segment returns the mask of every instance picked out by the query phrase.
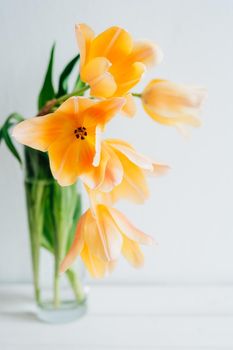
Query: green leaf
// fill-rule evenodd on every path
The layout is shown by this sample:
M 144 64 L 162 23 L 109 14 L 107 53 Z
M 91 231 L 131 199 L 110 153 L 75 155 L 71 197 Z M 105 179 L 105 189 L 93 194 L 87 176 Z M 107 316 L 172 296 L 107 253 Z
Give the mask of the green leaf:
M 86 86 L 86 83 L 81 80 L 80 74 L 79 74 L 75 83 L 74 89 L 72 90 L 76 91 L 74 90 L 79 90 Z M 85 94 L 83 93 L 81 94 L 79 95 L 81 96 Z
M 22 161 L 20 156 L 13 143 L 8 131 L 8 129 L 4 129 L 3 127 L 2 131 L 4 140 L 8 148 L 15 157 L 19 162 L 21 165 L 22 163 Z
M 80 57 L 79 53 L 78 55 L 73 58 L 66 66 L 62 72 L 60 76 L 59 82 L 59 86 L 57 96 L 58 97 L 62 96 L 68 93 L 68 80 L 72 72 L 74 67 L 78 61 Z
M 38 110 L 39 110 L 44 106 L 45 106 L 48 101 L 53 99 L 54 97 L 55 99 L 55 93 L 52 80 L 53 78 L 53 70 L 54 60 L 55 42 L 51 50 L 49 62 L 43 85 L 40 92 L 38 99 Z
M 12 113 L 6 120 L 1 129 L 0 130 L 0 143 L 2 139 L 3 140 L 4 140 L 6 145 L 15 158 L 19 161 L 20 164 L 22 164 L 21 158 L 16 148 L 13 143 L 12 138 L 9 132 L 12 126 L 13 126 L 24 120 L 24 119 L 20 114 L 16 113 Z

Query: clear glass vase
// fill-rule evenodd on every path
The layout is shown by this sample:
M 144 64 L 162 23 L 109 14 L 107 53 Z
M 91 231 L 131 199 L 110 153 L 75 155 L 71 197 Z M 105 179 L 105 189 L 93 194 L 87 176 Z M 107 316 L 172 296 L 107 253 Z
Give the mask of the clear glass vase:
M 72 243 L 76 227 L 81 214 L 81 196 L 77 189 L 76 184 L 68 187 L 60 187 L 51 175 L 49 166 L 47 156 L 41 152 L 25 148 L 25 186 L 31 250 L 35 298 L 38 310 L 37 314 L 40 319 L 47 322 L 56 323 L 61 323 L 73 321 L 81 316 L 86 312 L 87 304 L 87 300 L 85 290 L 83 286 L 85 269 L 80 260 L 76 262 L 78 263 L 63 274 L 59 272 L 60 263 L 66 254 Z

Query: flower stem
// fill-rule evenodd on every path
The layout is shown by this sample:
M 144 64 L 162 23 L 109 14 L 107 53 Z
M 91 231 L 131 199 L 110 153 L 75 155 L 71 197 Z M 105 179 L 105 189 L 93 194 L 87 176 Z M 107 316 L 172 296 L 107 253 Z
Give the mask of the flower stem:
M 77 276 L 77 272 L 76 274 L 72 269 L 68 269 L 66 272 L 66 275 L 69 281 L 74 293 L 77 300 L 80 303 L 84 302 L 85 298 L 85 294 L 83 290 L 82 286 Z
M 87 84 L 86 86 L 80 89 L 77 89 L 70 93 L 62 96 L 56 99 L 56 98 L 51 100 L 46 103 L 44 107 L 42 107 L 42 108 L 37 115 L 38 116 L 42 116 L 47 114 L 51 112 L 55 106 L 60 104 L 70 97 L 75 96 L 79 96 L 83 94 L 83 92 L 84 92 L 90 88 L 89 84 L 88 86 Z
M 86 86 L 81 89 L 74 90 L 74 91 L 70 93 L 60 97 L 61 98 L 56 99 L 56 104 L 59 104 L 63 102 L 70 97 L 74 96 L 78 96 L 82 94 L 84 92 L 90 88 L 90 86 L 88 85 Z
M 142 94 L 140 93 L 132 93 L 132 96 L 140 98 L 142 97 Z

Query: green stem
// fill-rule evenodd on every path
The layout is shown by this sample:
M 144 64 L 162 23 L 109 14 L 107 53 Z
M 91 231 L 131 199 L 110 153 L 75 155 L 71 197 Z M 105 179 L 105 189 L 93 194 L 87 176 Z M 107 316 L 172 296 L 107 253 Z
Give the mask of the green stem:
M 74 293 L 77 300 L 80 303 L 84 302 L 85 298 L 85 294 L 83 290 L 82 285 L 79 280 L 76 273 L 71 269 L 70 269 L 66 271 L 66 275 L 69 281 Z
M 33 270 L 34 290 L 36 302 L 39 304 L 40 302 L 40 297 L 39 276 L 39 269 L 40 251 L 41 237 L 43 225 L 43 213 L 41 212 L 42 206 L 42 202 L 44 191 L 43 185 L 37 183 L 33 184 L 25 183 L 26 189 L 27 198 L 29 226 L 31 247 L 31 253 Z
M 142 94 L 140 93 L 132 93 L 132 96 L 140 98 L 142 97 Z
M 60 261 L 59 257 L 58 257 L 55 252 L 55 261 L 54 278 L 54 297 L 53 304 L 54 302 L 54 307 L 57 308 L 60 306 L 60 285 L 59 268 L 59 261 Z
M 84 92 L 90 88 L 90 86 L 88 85 L 86 86 L 81 89 L 74 90 L 74 91 L 70 93 L 60 97 L 61 98 L 56 99 L 56 104 L 59 104 L 63 102 L 70 97 L 74 96 L 78 96 L 82 94 Z

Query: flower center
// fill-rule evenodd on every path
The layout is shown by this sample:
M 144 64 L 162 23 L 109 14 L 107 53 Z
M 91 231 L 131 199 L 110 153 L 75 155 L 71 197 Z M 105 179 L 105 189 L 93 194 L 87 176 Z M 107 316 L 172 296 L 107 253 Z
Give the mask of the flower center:
M 79 127 L 75 129 L 74 132 L 75 135 L 77 139 L 85 140 L 86 136 L 87 136 L 87 132 L 85 127 Z

